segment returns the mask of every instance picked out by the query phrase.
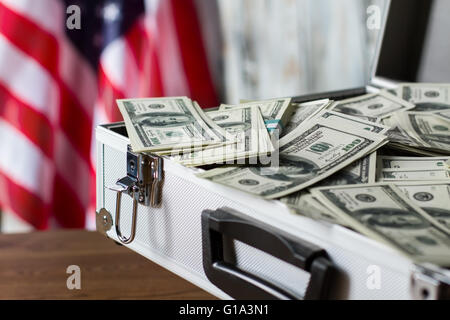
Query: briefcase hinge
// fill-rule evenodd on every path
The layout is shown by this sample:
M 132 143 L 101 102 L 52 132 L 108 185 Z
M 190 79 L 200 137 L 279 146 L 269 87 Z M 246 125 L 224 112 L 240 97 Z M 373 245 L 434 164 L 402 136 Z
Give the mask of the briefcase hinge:
M 96 230 L 102 234 L 106 236 L 107 236 L 107 231 L 109 231 L 112 227 L 113 223 L 111 214 L 104 208 L 100 208 L 102 209 L 98 212 L 96 212 Z
M 114 186 L 108 186 L 108 189 L 117 192 L 115 220 L 116 233 L 120 241 L 125 244 L 130 244 L 133 240 L 135 235 L 137 210 L 139 204 L 144 206 L 156 208 L 160 206 L 162 202 L 162 191 L 164 179 L 164 174 L 163 159 L 157 156 L 144 153 L 133 153 L 130 146 L 128 146 L 126 167 L 128 175 L 118 180 Z M 123 236 L 120 229 L 121 196 L 123 192 L 128 195 L 133 199 L 133 206 L 131 228 L 130 236 L 128 238 Z
M 411 276 L 411 294 L 413 299 L 420 300 L 445 300 L 450 299 L 450 273 L 437 268 L 432 266 L 425 266 L 421 265 L 416 267 Z

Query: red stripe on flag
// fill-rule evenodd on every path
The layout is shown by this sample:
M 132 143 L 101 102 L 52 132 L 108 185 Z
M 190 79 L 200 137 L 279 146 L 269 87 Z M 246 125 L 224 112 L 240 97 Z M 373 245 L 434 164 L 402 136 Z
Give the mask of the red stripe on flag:
M 173 18 L 177 32 L 179 45 L 184 68 L 191 94 L 192 99 L 197 100 L 202 107 L 212 107 L 218 105 L 218 100 L 215 89 L 209 69 L 207 61 L 208 61 L 201 35 L 201 31 L 195 6 L 192 0 L 179 1 L 171 0 L 171 6 L 173 14 Z
M 49 206 L 42 202 L 42 200 L 21 186 L 11 180 L 0 171 L 0 203 L 4 208 L 13 212 L 37 229 L 42 230 L 47 229 L 48 225 L 48 219 L 50 210 Z
M 149 63 L 150 64 L 149 69 L 150 67 L 149 76 L 149 96 L 154 97 L 160 97 L 165 96 L 164 85 L 163 87 L 161 72 L 158 58 L 157 54 L 157 50 L 153 49 L 149 52 L 151 52 L 151 59 Z
M 145 63 L 145 58 L 149 55 L 142 55 L 145 44 L 142 37 L 141 26 L 141 21 L 138 21 L 133 25 L 125 36 L 125 39 L 133 53 L 133 57 L 136 63 L 140 70 L 143 70 L 143 66 Z
M 64 132 L 69 139 L 72 145 L 86 162 L 89 166 L 90 160 L 90 148 L 92 129 L 92 123 L 80 109 L 79 107 L 69 96 L 62 94 L 61 97 L 61 103 L 59 123 Z
M 136 23 L 129 31 L 125 38 L 133 53 L 140 72 L 139 77 L 139 95 L 142 97 L 160 97 L 164 95 L 163 87 L 157 53 L 157 49 L 155 46 L 154 40 L 151 35 L 149 35 L 145 27 L 143 19 Z
M 99 86 L 98 84 L 99 92 L 99 98 L 102 102 L 103 107 L 106 115 L 109 120 L 113 122 L 120 121 L 124 121 L 117 106 L 115 100 L 125 98 L 124 94 L 120 90 L 115 87 L 106 74 L 104 70 L 102 65 L 100 63 L 99 70 Z
M 84 228 L 85 222 L 86 208 L 83 207 L 77 197 L 73 193 L 70 188 L 64 180 L 57 176 L 54 181 L 53 196 L 52 208 L 53 214 L 59 226 L 66 228 Z
M 143 37 L 144 35 L 141 29 L 141 21 L 136 22 L 125 36 L 126 43 L 133 56 L 128 58 L 135 63 L 138 69 L 137 79 L 134 79 L 137 84 L 137 97 L 144 97 L 149 96 L 149 90 L 150 86 L 149 81 L 149 76 L 148 72 L 149 70 L 147 67 L 151 58 L 151 53 L 148 49 L 148 46 L 146 42 L 147 39 Z
M 52 126 L 46 117 L 29 106 L 13 95 L 0 83 L 0 116 L 20 131 L 32 142 L 41 149 L 44 154 L 49 158 L 53 158 L 53 133 Z

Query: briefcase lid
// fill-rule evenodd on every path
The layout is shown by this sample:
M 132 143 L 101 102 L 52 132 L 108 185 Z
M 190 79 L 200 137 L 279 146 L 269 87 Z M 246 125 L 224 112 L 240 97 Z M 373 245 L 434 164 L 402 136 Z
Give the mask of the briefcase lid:
M 387 17 L 374 61 L 372 71 L 371 82 L 373 83 L 380 79 L 384 79 L 402 82 L 445 82 L 450 83 L 450 0 L 390 0 Z

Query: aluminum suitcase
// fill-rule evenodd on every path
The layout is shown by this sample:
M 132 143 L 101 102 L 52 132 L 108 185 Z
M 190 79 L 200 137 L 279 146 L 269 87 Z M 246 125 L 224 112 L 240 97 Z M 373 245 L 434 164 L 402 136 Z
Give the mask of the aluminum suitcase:
M 100 125 L 96 130 L 97 148 L 97 229 L 102 233 L 220 298 L 253 299 L 431 299 L 450 298 L 450 271 L 431 265 L 418 265 L 392 248 L 346 228 L 292 214 L 286 206 L 278 201 L 268 201 L 194 176 L 200 169 L 187 168 L 169 160 L 146 154 L 136 154 L 131 151 L 124 123 Z M 376 91 L 381 87 L 390 87 L 396 83 L 386 78 L 394 78 L 413 81 L 411 69 L 389 68 L 388 56 L 396 55 L 395 42 L 390 37 L 397 24 L 394 20 L 402 2 L 394 1 L 387 21 L 383 47 L 377 55 L 379 62 L 373 69 L 373 76 L 367 87 L 293 98 L 298 102 L 327 98 L 337 100 Z M 136 190 L 133 198 L 125 193 L 130 187 Z M 388 70 L 384 78 L 379 77 L 381 69 Z

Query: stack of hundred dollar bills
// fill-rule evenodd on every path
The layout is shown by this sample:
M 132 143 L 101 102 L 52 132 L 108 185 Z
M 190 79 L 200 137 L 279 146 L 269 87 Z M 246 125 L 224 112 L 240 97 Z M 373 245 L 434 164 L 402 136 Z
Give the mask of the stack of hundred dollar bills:
M 238 105 L 222 105 L 217 109 L 203 110 L 196 103 L 185 97 L 118 100 L 118 105 L 124 118 L 133 151 L 153 153 L 187 166 L 200 167 L 197 176 L 262 198 L 281 201 L 294 213 L 317 220 L 350 228 L 367 236 L 390 245 L 417 262 L 429 262 L 450 267 L 450 84 L 415 84 L 401 84 L 396 88 L 338 101 L 322 100 L 299 103 L 290 98 L 261 101 L 245 101 Z
M 251 103 L 234 106 L 228 110 L 211 110 L 205 113 L 197 103 L 186 97 L 175 97 L 171 98 L 150 98 L 117 100 L 118 106 L 123 116 L 133 151 L 138 152 L 150 152 L 157 155 L 167 157 L 186 166 L 202 166 L 216 164 L 258 162 L 258 158 L 269 155 L 275 151 L 269 132 L 266 125 L 274 128 L 273 132 L 286 121 L 291 109 L 291 99 L 281 99 Z

